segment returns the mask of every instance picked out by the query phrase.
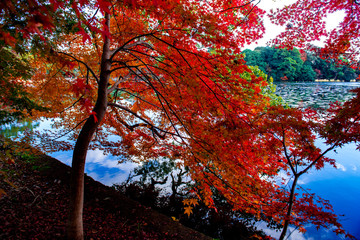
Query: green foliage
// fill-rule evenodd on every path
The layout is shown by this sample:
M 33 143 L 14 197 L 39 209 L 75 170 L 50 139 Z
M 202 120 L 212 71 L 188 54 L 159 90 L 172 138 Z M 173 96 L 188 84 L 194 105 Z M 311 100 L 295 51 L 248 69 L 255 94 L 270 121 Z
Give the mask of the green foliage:
M 283 99 L 279 96 L 275 94 L 276 90 L 276 85 L 272 82 L 274 82 L 272 77 L 267 75 L 260 67 L 256 66 L 250 66 L 250 68 L 252 72 L 256 77 L 260 77 L 267 80 L 268 85 L 264 87 L 261 87 L 262 94 L 267 97 L 270 98 L 270 102 L 272 106 L 277 105 L 284 105 L 284 103 Z M 251 75 L 247 72 L 246 72 L 242 74 L 242 78 L 247 79 L 245 80 L 251 81 Z
M 309 81 L 313 81 L 316 77 L 316 72 L 315 72 L 310 64 L 306 64 L 309 62 L 305 62 L 300 69 L 298 73 L 298 81 L 303 81 L 301 82 Z
M 245 55 L 245 59 L 248 65 L 251 66 L 257 66 L 261 71 L 266 72 L 267 69 L 266 56 L 262 50 L 266 48 L 257 48 L 253 51 L 252 51 L 248 49 L 244 50 L 243 53 Z
M 283 49 L 278 48 L 262 47 L 258 47 L 253 51 L 247 49 L 243 52 L 245 55 L 245 60 L 249 66 L 257 66 L 263 71 L 270 76 L 276 81 L 284 80 L 295 81 L 297 80 L 297 76 L 303 64 L 301 57 L 300 52 L 296 49 L 290 51 Z
M 356 70 L 347 65 L 347 60 L 345 59 L 340 59 L 341 64 L 340 64 L 336 61 L 333 59 L 323 59 L 319 57 L 314 54 L 309 53 L 307 59 L 307 60 L 313 69 L 316 73 L 316 78 L 321 79 L 336 79 L 345 81 L 349 81 L 353 79 L 356 79 L 360 73 L 358 69 Z
M 9 47 L 0 47 L 0 53 L 1 57 L 0 62 L 0 76 L 1 80 L 0 85 L 0 125 L 18 120 L 23 119 L 27 113 L 31 113 L 32 110 L 45 110 L 45 109 L 32 100 L 30 95 L 24 90 L 23 85 L 26 80 L 30 79 L 33 72 L 30 66 L 29 61 L 30 56 L 26 54 L 19 54 L 15 52 Z
M 296 49 L 289 51 L 285 49 L 281 49 L 277 48 L 278 49 L 274 49 L 273 61 L 271 62 L 270 63 L 270 67 L 273 71 L 273 75 L 274 79 L 278 79 L 282 80 L 285 79 L 289 81 L 296 81 L 298 72 L 301 68 L 303 63 L 300 57 L 300 52 Z
M 341 64 L 334 60 L 325 60 L 313 53 L 306 52 L 300 53 L 298 49 L 289 50 L 285 49 L 270 47 L 257 47 L 252 51 L 248 49 L 244 50 L 245 60 L 249 66 L 257 66 L 276 81 L 302 81 L 300 82 L 313 81 L 316 79 L 336 79 L 345 81 L 349 81 L 353 79 L 356 79 L 360 72 L 351 68 L 350 66 L 346 65 L 347 59 L 340 59 Z

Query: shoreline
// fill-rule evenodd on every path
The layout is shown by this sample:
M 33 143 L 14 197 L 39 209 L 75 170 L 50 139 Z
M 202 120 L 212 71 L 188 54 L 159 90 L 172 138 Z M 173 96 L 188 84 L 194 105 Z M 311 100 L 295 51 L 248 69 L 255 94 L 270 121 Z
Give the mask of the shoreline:
M 341 80 L 335 79 L 315 79 L 314 82 L 348 82 L 348 81 Z M 350 82 L 358 82 L 360 81 L 356 81 L 356 79 L 353 79 L 349 81 Z

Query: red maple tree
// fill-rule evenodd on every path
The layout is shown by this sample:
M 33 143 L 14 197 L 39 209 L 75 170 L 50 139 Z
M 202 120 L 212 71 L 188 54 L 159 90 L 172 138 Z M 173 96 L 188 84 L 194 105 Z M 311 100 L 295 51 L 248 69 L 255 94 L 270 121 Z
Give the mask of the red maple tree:
M 312 194 L 296 199 L 295 188 L 297 179 L 312 167 L 321 168 L 328 160 L 314 145 L 314 132 L 321 132 L 332 148 L 353 141 L 358 141 L 359 120 L 358 99 L 332 109 L 330 121 L 322 122 L 313 112 L 272 106 L 270 97 L 265 92 L 267 81 L 245 64 L 241 51 L 244 46 L 259 39 L 263 33 L 262 17 L 265 12 L 256 6 L 256 2 L 247 0 L 219 1 L 202 1 L 158 0 L 149 5 L 148 1 L 133 0 L 115 1 L 74 1 L 70 4 L 57 0 L 47 2 L 31 1 L 29 7 L 24 6 L 22 0 L 15 6 L 10 0 L 3 3 L 3 17 L 11 19 L 11 14 L 22 18 L 27 27 L 15 32 L 5 26 L 0 31 L 3 40 L 9 45 L 22 39 L 31 39 L 32 35 L 39 36 L 47 55 L 34 54 L 33 65 L 37 68 L 28 91 L 52 112 L 34 114 L 61 119 L 58 125 L 72 132 L 75 143 L 72 164 L 72 174 L 68 232 L 68 239 L 83 239 L 82 213 L 84 169 L 87 151 L 91 148 L 104 148 L 107 152 L 137 161 L 160 157 L 166 157 L 176 159 L 180 167 L 189 166 L 191 179 L 197 184 L 196 191 L 206 204 L 212 205 L 213 187 L 237 209 L 255 215 L 260 219 L 272 219 L 284 225 L 284 235 L 289 224 L 300 226 L 309 221 L 319 226 L 335 225 L 338 233 L 344 232 L 332 211 L 325 211 L 315 204 Z M 350 16 L 357 16 L 360 11 L 351 11 L 359 6 L 356 1 L 341 1 L 340 7 L 320 1 L 312 1 L 318 8 L 306 7 L 307 3 L 299 2 L 274 14 L 273 21 L 279 24 L 289 24 L 287 30 L 280 37 L 284 46 L 300 46 L 325 34 L 321 20 L 327 13 L 341 9 L 349 10 Z M 358 34 L 349 19 L 345 18 L 343 28 L 331 35 L 323 52 L 334 57 L 346 53 L 357 54 Z M 289 192 L 274 181 L 280 170 L 287 171 L 294 176 L 293 186 Z M 61 23 L 70 23 L 65 30 L 55 16 L 62 16 Z M 30 10 L 24 14 L 14 11 L 19 8 Z M 320 201 L 325 208 L 331 210 L 326 201 Z M 109 134 L 118 135 L 119 139 L 108 138 Z M 308 21 L 298 19 L 306 13 Z M 296 35 L 302 29 L 305 36 Z M 349 36 L 348 41 L 343 42 L 344 36 Z M 340 47 L 346 43 L 346 51 Z

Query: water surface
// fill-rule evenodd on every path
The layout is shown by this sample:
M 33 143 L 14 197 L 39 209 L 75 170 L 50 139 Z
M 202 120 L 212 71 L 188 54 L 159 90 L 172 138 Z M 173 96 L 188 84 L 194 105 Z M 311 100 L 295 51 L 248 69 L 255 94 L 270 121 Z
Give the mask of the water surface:
M 321 197 L 330 201 L 334 208 L 335 213 L 340 216 L 340 221 L 346 231 L 353 235 L 360 240 L 360 207 L 359 203 L 360 197 L 360 151 L 356 150 L 355 144 L 349 144 L 341 148 L 326 154 L 337 161 L 337 169 L 327 165 L 322 171 L 312 170 L 307 174 L 300 178 L 299 183 L 303 188 L 308 188 Z M 315 83 L 278 83 L 276 93 L 282 97 L 289 106 L 296 107 L 304 107 L 321 108 L 326 109 L 330 103 L 336 101 L 343 102 L 350 99 L 355 95 L 349 90 L 360 87 L 360 82 L 352 83 L 335 82 Z M 296 234 L 293 239 L 312 239 L 317 240 L 342 239 L 344 238 L 324 229 L 317 231 L 314 227 L 308 226 L 307 228 L 308 232 L 303 236 Z M 318 139 L 317 144 L 320 148 L 325 149 L 325 145 Z

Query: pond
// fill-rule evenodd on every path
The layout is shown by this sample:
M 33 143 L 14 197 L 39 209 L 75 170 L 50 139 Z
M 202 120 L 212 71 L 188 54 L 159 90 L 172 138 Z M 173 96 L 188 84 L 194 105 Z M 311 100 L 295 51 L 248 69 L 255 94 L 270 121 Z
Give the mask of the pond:
M 354 144 L 349 144 L 342 148 L 328 154 L 327 156 L 336 159 L 338 166 L 337 170 L 327 165 L 322 171 L 311 171 L 299 179 L 299 185 L 304 188 L 308 188 L 321 197 L 330 201 L 334 208 L 336 214 L 341 215 L 340 219 L 346 231 L 360 239 L 360 205 L 358 204 L 360 195 L 360 151 L 357 151 Z M 349 90 L 360 87 L 360 83 L 349 83 L 328 82 L 324 83 L 277 83 L 277 94 L 283 97 L 287 104 L 291 106 L 322 108 L 326 108 L 330 102 L 338 101 L 342 102 L 351 98 L 353 94 L 349 93 Z M 118 164 L 118 159 L 109 155 L 105 155 L 99 150 L 88 152 L 87 162 L 85 168 L 85 172 L 96 180 L 110 186 L 113 184 L 122 182 L 126 180 L 131 170 L 138 165 L 131 163 Z M 314 240 L 343 239 L 329 231 L 321 229 L 318 232 L 315 228 L 308 226 L 305 234 L 294 231 L 289 239 L 299 240 L 304 239 Z M 71 151 L 65 152 L 56 152 L 49 155 L 58 159 L 67 165 L 71 165 Z M 51 121 L 43 121 L 38 128 L 43 129 L 48 129 L 51 125 Z M 266 229 L 264 230 L 275 237 L 280 234 Z M 319 147 L 326 147 L 319 139 L 318 144 Z
M 320 171 L 313 170 L 300 178 L 299 185 L 305 189 L 309 188 L 313 192 L 321 197 L 330 201 L 334 208 L 335 213 L 341 216 L 340 221 L 346 231 L 348 231 L 358 239 L 360 239 L 360 207 L 359 203 L 360 193 L 360 151 L 356 150 L 355 144 L 349 144 L 341 148 L 326 154 L 337 161 L 337 169 L 327 166 Z M 278 83 L 276 93 L 282 97 L 289 106 L 298 107 L 326 108 L 330 102 L 338 101 L 343 102 L 352 98 L 355 94 L 348 92 L 352 89 L 360 87 L 360 82 L 347 83 L 341 82 L 322 82 L 320 83 L 313 82 L 309 83 Z M 343 238 L 323 229 L 317 230 L 313 227 L 308 227 L 307 232 L 303 235 L 294 232 L 291 239 L 315 239 L 313 240 L 343 239 Z M 319 147 L 324 149 L 326 147 L 320 140 L 316 143 Z
M 276 84 L 276 94 L 282 97 L 290 107 L 302 107 L 323 108 L 327 108 L 330 102 L 337 102 L 335 101 L 343 102 L 348 100 L 352 98 L 355 94 L 348 92 L 352 89 L 360 87 L 360 82 L 316 82 L 294 83 L 281 82 Z

